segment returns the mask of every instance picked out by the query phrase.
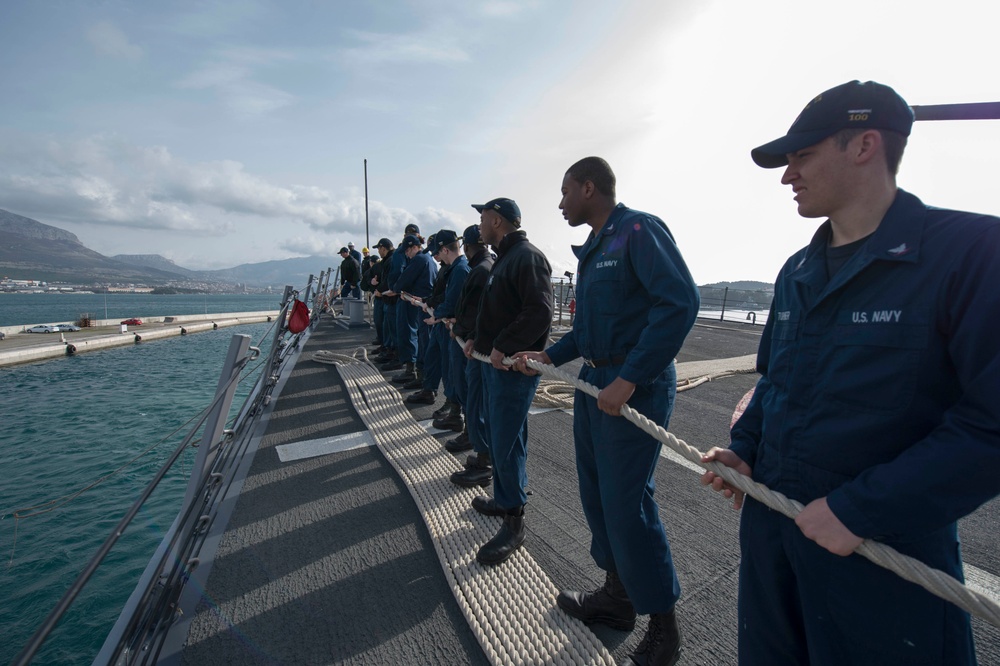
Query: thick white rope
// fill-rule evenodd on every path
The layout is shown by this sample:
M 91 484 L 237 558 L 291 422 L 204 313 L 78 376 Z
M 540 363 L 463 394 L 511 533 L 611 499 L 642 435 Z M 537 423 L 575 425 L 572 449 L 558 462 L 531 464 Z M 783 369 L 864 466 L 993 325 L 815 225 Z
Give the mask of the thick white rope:
M 401 477 L 419 508 L 452 591 L 483 651 L 494 665 L 559 664 L 574 666 L 581 664 L 615 664 L 610 653 L 589 629 L 554 606 L 558 590 L 525 548 L 518 549 L 503 566 L 484 567 L 475 560 L 476 549 L 494 535 L 500 524 L 497 518 L 480 515 L 470 507 L 476 492 L 450 483 L 448 476 L 462 466 L 413 419 L 395 388 L 389 385 L 378 371 L 354 356 L 316 353 L 312 358 L 321 362 L 335 361 L 355 408 L 385 456 Z
M 854 551 L 873 562 L 922 587 L 933 594 L 1000 628 L 1000 604 L 989 597 L 967 587 L 945 572 L 935 569 L 880 542 L 867 539 Z M 679 439 L 626 404 L 622 406 L 621 415 L 648 434 L 654 437 L 687 460 L 720 476 L 728 483 L 782 514 L 793 519 L 802 511 L 803 505 L 717 462 L 703 463 L 701 452 Z M 601 390 L 553 366 L 526 359 L 527 365 L 544 376 L 554 376 L 595 398 Z M 491 364 L 489 357 L 473 352 L 474 359 Z M 514 364 L 510 357 L 504 357 L 503 364 L 509 366 Z M 454 338 L 464 349 L 465 341 L 460 338 Z M 434 312 L 424 306 L 432 316 Z

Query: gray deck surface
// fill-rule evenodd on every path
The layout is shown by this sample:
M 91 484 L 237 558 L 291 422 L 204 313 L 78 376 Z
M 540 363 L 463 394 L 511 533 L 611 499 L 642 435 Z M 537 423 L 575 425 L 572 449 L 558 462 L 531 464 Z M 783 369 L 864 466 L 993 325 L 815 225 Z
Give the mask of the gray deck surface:
M 205 596 L 191 625 L 183 658 L 184 664 L 488 664 L 450 591 L 415 503 L 378 450 L 372 446 L 282 464 L 273 448 L 278 445 L 351 433 L 365 429 L 348 399 L 334 367 L 309 361 L 308 355 L 317 350 L 350 351 L 369 343 L 373 333 L 366 329 L 345 329 L 326 319 L 315 330 L 281 394 L 212 567 Z M 657 496 L 684 591 L 677 612 L 685 640 L 681 664 L 736 664 L 736 596 L 738 572 L 738 516 L 722 498 L 700 486 L 696 472 L 662 459 L 656 474 Z M 593 589 L 604 581 L 589 555 L 590 538 L 578 497 L 570 413 L 553 411 L 530 416 L 528 469 L 530 498 L 526 512 L 527 548 L 558 588 Z M 701 450 L 726 443 L 733 407 L 756 380 L 756 375 L 736 375 L 679 393 L 669 431 Z M 745 355 L 756 351 L 761 327 L 699 321 L 678 358 L 679 362 Z M 965 561 L 994 575 L 1000 571 L 1000 555 L 995 546 L 998 505 L 995 500 L 962 523 Z M 646 619 L 642 617 L 632 633 L 594 626 L 594 632 L 622 664 L 644 634 Z M 1000 630 L 974 619 L 980 664 L 1000 664 Z M 444 400 L 440 397 L 436 405 L 411 410 L 417 420 L 426 419 Z

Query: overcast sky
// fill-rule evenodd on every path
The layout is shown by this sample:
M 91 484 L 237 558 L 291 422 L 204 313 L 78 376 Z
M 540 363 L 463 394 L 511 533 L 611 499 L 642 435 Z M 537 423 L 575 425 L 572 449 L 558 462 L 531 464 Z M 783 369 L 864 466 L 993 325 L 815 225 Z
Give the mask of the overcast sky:
M 996 47 L 997 5 L 979 0 L 834 3 L 803 0 L 671 0 L 585 1 L 363 0 L 168 2 L 4 0 L 0 4 L 0 207 L 73 232 L 85 245 L 104 254 L 159 253 L 190 269 L 224 268 L 243 263 L 334 252 L 350 240 L 365 245 L 364 159 L 368 160 L 370 243 L 385 235 L 398 241 L 407 222 L 417 222 L 425 236 L 441 228 L 461 229 L 479 220 L 470 204 L 505 195 L 519 201 L 527 234 L 550 257 L 557 275 L 576 266 L 569 245 L 583 242 L 589 227 L 570 230 L 557 210 L 562 175 L 571 163 L 589 154 L 605 157 L 617 173 L 619 201 L 665 219 L 698 283 L 745 279 L 771 281 L 786 257 L 808 241 L 819 221 L 798 218 L 789 188 L 779 185 L 781 170 L 761 170 L 750 161 L 749 149 L 783 134 L 806 102 L 821 91 L 854 78 L 888 83 L 913 104 L 1000 100 Z M 1000 213 L 1000 188 L 996 184 L 1000 121 L 917 123 L 898 180 L 930 205 Z

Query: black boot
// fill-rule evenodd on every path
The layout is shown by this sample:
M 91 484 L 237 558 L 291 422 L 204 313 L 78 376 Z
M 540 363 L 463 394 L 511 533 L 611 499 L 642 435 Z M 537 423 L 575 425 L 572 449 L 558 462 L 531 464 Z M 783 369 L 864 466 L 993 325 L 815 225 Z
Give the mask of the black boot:
M 434 420 L 432 424 L 434 428 L 445 430 L 450 430 L 461 433 L 464 429 L 464 421 L 462 417 L 462 407 L 454 402 L 451 409 L 447 415 L 442 418 Z
M 420 368 L 416 368 L 414 374 L 414 379 L 407 382 L 403 385 L 403 389 L 411 390 L 414 389 L 421 389 L 423 385 L 423 381 L 422 372 Z
M 636 612 L 623 585 L 615 572 L 607 572 L 604 586 L 591 592 L 561 591 L 557 597 L 557 605 L 567 613 L 587 624 L 599 623 L 624 631 L 631 631 L 634 627 L 636 619 Z
M 459 453 L 470 450 L 473 448 L 467 429 L 463 429 L 463 432 L 454 438 L 446 441 L 445 446 L 446 450 L 453 453 Z
M 395 354 L 388 359 L 380 368 L 384 372 L 389 372 L 401 369 L 405 366 L 401 361 L 400 362 L 398 358 Z
M 424 389 L 412 394 L 405 399 L 405 402 L 412 404 L 433 404 L 436 400 L 436 392 L 428 389 Z
M 453 404 L 450 399 L 446 399 L 445 403 L 438 409 L 433 412 L 431 417 L 434 419 L 439 419 L 444 417 L 450 412 L 452 404 Z
M 472 508 L 481 514 L 492 516 L 505 516 L 508 511 L 498 506 L 493 498 L 486 496 L 477 496 L 472 501 Z
M 491 483 L 493 473 L 489 453 L 481 453 L 476 456 L 475 461 L 472 465 L 468 465 L 461 471 L 453 473 L 450 477 L 450 482 L 463 487 L 473 487 L 478 486 L 485 487 Z M 500 508 L 499 513 L 487 513 L 487 515 L 503 515 L 504 511 Z M 482 499 L 478 497 L 473 500 L 473 507 L 477 508 L 477 500 Z M 493 502 L 491 498 L 481 498 Z
M 647 632 L 634 653 L 630 656 L 633 662 L 639 666 L 674 666 L 679 659 L 681 651 L 681 637 L 674 610 L 668 613 L 651 615 Z
M 524 510 L 523 506 L 508 512 L 504 517 L 503 523 L 497 534 L 488 542 L 479 549 L 476 556 L 477 561 L 483 565 L 496 565 L 508 559 L 516 550 L 520 548 L 525 540 L 524 519 Z
M 395 384 L 405 384 L 416 378 L 415 372 L 414 363 L 410 362 L 406 362 L 404 371 L 391 379 L 391 382 Z

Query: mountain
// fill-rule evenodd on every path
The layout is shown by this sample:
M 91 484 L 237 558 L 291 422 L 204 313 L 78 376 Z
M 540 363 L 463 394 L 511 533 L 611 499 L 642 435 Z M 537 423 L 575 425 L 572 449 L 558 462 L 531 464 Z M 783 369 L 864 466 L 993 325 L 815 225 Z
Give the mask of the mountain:
M 171 260 L 157 254 L 121 254 L 111 257 L 112 260 L 138 267 L 148 268 L 173 273 L 195 279 L 200 275 L 200 272 L 187 269 L 179 266 Z
M 758 291 L 773 292 L 774 287 L 773 283 L 762 282 L 758 281 L 740 281 L 728 282 L 725 281 L 709 284 L 699 286 L 710 289 L 722 289 L 727 288 L 731 290 L 750 291 Z
M 340 257 L 308 257 L 241 265 L 227 269 L 207 271 L 194 271 L 180 266 L 158 254 L 123 254 L 107 257 L 85 247 L 73 233 L 0 209 L 0 276 L 18 280 L 32 280 L 78 284 L 130 284 L 135 283 L 153 286 L 168 286 L 217 290 L 231 289 L 237 286 L 280 288 L 287 284 L 303 288 L 311 273 L 317 277 L 320 271 L 340 265 Z

